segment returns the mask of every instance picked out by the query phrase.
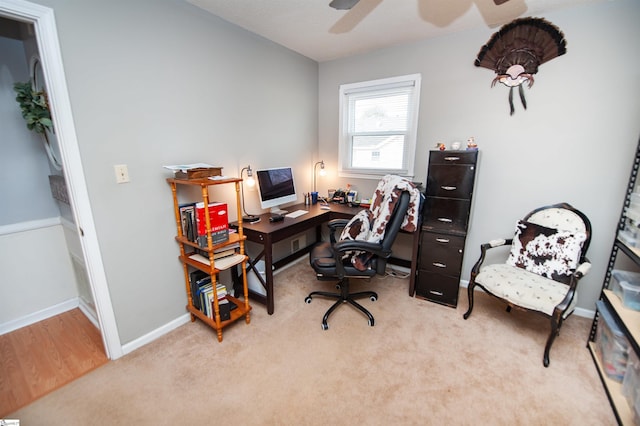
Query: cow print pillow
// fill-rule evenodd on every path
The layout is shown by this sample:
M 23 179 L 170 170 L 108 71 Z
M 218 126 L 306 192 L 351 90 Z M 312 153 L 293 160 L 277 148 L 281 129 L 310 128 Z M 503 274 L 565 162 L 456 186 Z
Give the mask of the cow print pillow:
M 370 210 L 361 210 L 346 225 L 342 232 L 339 240 L 351 240 L 366 241 L 369 239 L 371 232 L 371 223 L 373 219 L 373 216 Z M 350 263 L 357 269 L 361 271 L 368 269 L 372 254 L 358 250 L 352 250 L 344 253 L 342 258 L 343 260 L 350 259 Z
M 562 283 L 569 284 L 572 276 L 579 263 L 583 245 L 586 239 L 586 234 L 582 232 L 571 232 L 546 227 L 521 220 L 517 224 L 514 238 L 507 264 L 524 269 L 528 271 Z

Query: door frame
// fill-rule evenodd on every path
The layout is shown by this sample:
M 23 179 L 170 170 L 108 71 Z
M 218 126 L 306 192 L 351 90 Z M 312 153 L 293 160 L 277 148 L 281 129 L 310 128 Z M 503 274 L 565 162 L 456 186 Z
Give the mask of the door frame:
M 116 359 L 122 356 L 123 352 L 112 305 L 100 250 L 79 150 L 75 128 L 62 60 L 53 9 L 23 0 L 0 0 L 0 16 L 19 21 L 33 24 L 44 75 L 63 166 L 63 171 L 69 193 L 70 203 L 74 216 L 92 291 L 106 354 L 109 359 Z

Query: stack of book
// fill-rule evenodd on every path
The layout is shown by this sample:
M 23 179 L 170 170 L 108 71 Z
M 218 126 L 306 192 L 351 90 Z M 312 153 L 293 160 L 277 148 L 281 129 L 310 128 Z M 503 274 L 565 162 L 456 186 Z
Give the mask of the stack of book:
M 219 167 L 204 163 L 192 163 L 194 164 L 174 165 L 168 165 L 163 167 L 174 172 L 174 177 L 178 179 L 200 179 L 215 176 L 222 176 L 222 167 Z
M 214 296 L 218 301 L 220 316 L 222 321 L 230 319 L 230 314 L 231 310 L 237 307 L 234 303 L 227 299 L 227 290 L 225 285 L 220 282 L 216 283 L 215 293 L 210 276 L 200 271 L 192 272 L 190 279 L 192 299 L 193 306 L 197 308 L 211 319 L 215 319 L 214 314 Z
M 215 268 L 219 270 L 227 269 L 242 262 L 245 258 L 244 255 L 237 253 L 236 249 L 239 248 L 239 243 L 234 243 L 215 250 L 213 255 L 214 259 Z M 197 252 L 189 255 L 190 259 L 206 265 L 210 264 L 208 252 L 197 250 Z
M 196 203 L 188 203 L 179 205 L 179 210 L 183 236 L 193 242 L 197 242 L 200 247 L 207 248 L 207 240 L 205 210 L 203 201 Z M 229 231 L 227 207 L 227 203 L 213 202 L 209 204 L 209 214 L 212 242 L 214 244 L 218 244 L 229 240 Z

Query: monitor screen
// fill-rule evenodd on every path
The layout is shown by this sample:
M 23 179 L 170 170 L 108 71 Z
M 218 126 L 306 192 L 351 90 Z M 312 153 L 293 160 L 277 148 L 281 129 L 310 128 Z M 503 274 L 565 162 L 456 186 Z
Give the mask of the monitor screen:
M 264 209 L 270 208 L 272 212 L 278 212 L 282 209 L 278 207 L 284 204 L 297 201 L 297 197 L 295 187 L 292 169 L 291 167 L 276 168 L 257 170 L 256 173 L 260 198 L 261 206 Z

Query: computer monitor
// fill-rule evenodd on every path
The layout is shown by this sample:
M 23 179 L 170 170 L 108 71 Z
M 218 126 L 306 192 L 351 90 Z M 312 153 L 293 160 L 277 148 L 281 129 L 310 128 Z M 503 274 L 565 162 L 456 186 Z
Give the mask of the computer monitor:
M 256 170 L 257 181 L 261 207 L 264 209 L 270 208 L 272 214 L 283 214 L 287 212 L 279 207 L 285 204 L 297 201 L 297 196 L 294 181 L 292 167 L 281 167 L 275 168 Z

